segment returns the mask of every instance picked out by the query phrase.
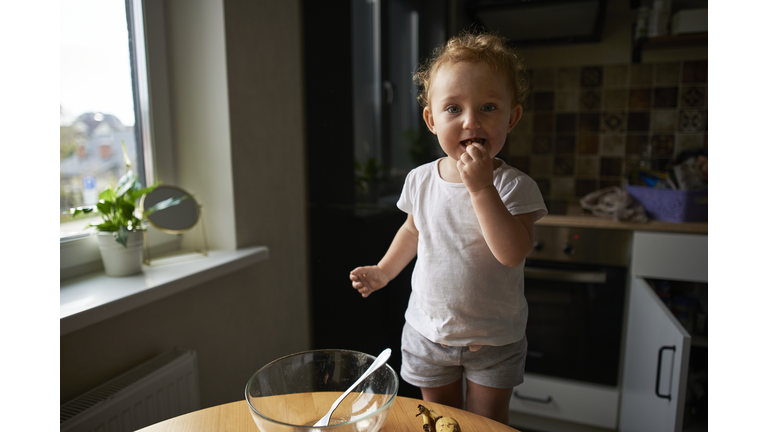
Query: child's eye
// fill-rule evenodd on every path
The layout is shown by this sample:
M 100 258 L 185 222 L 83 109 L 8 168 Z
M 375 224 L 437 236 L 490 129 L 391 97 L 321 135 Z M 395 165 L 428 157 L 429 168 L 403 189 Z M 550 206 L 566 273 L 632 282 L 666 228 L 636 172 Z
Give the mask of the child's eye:
M 487 104 L 481 107 L 481 111 L 492 111 L 496 109 L 495 105 Z
M 446 110 L 447 112 L 452 114 L 459 113 L 460 111 L 459 107 L 455 106 L 450 106 L 446 108 Z

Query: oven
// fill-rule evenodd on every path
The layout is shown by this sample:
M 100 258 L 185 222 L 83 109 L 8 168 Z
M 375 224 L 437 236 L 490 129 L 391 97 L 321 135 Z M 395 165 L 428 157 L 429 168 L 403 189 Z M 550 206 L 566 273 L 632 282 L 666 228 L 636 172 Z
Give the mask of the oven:
M 534 248 L 527 258 L 525 266 L 525 293 L 529 310 L 527 327 L 528 351 L 525 368 L 526 374 L 525 382 L 514 390 L 510 410 L 610 428 L 615 427 L 618 405 L 618 393 L 625 303 L 632 232 L 625 230 L 548 226 L 536 224 Z

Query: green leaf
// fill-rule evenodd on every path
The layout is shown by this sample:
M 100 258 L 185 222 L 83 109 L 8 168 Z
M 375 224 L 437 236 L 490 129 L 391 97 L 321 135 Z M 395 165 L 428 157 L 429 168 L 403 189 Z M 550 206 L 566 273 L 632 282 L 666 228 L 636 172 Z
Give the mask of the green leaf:
M 148 209 L 144 210 L 144 217 L 145 217 L 157 211 L 163 210 L 170 207 L 177 205 L 181 202 L 190 197 L 190 195 L 186 195 L 182 197 L 169 198 L 159 202 Z
M 73 217 L 81 214 L 85 214 L 90 213 L 96 210 L 96 206 L 90 206 L 86 207 L 81 207 L 73 208 L 69 209 L 69 215 L 70 213 Z
M 127 191 L 131 190 L 136 182 L 136 177 L 132 170 L 128 170 L 124 176 L 120 178 L 117 185 L 115 187 L 115 193 L 116 197 L 120 197 L 124 195 Z
M 113 211 L 113 206 L 112 202 L 108 202 L 103 200 L 100 200 L 96 205 L 97 208 L 99 212 L 100 213 L 105 217 L 109 217 L 109 216 Z
M 113 236 L 117 242 L 121 244 L 126 248 L 127 248 L 128 233 L 129 233 L 128 229 L 124 226 L 120 226 L 114 234 L 113 232 Z
M 118 226 L 113 223 L 109 221 L 105 221 L 105 222 L 96 225 L 90 224 L 87 226 L 94 227 L 99 231 L 104 231 L 113 232 L 117 231 L 118 227 Z
M 124 140 L 121 139 L 123 156 L 126 169 L 126 171 L 128 171 L 131 165 L 130 158 L 129 158 L 126 146 Z
M 153 191 L 156 187 L 160 185 L 160 182 L 158 182 L 153 185 L 146 188 L 140 189 L 135 190 L 131 192 L 131 197 L 134 201 L 140 198 L 144 195 Z
M 99 194 L 99 199 L 110 203 L 115 201 L 115 195 L 113 190 L 109 188 L 107 188 Z

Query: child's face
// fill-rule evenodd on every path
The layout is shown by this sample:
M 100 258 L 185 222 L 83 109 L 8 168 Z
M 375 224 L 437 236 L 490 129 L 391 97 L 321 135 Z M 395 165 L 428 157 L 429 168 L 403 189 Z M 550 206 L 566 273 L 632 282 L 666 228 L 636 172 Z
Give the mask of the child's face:
M 430 130 L 437 135 L 441 148 L 452 160 L 458 160 L 466 150 L 466 146 L 471 142 L 480 142 L 492 158 L 502 150 L 507 136 L 522 115 L 521 105 L 512 106 L 513 96 L 503 75 L 498 72 L 493 72 L 483 64 L 461 62 L 440 67 L 432 80 L 429 103 L 423 114 L 426 123 Z

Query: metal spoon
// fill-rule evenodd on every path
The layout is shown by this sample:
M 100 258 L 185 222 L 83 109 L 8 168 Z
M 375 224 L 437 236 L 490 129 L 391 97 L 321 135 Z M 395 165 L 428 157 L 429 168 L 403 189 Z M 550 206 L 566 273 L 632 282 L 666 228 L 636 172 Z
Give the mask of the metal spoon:
M 379 354 L 379 355 L 371 365 L 353 385 L 349 388 L 335 401 L 326 415 L 321 418 L 318 422 L 313 425 L 313 427 L 323 427 L 328 425 L 331 415 L 345 397 L 364 380 L 381 366 L 384 365 L 391 355 L 391 349 L 387 348 Z

